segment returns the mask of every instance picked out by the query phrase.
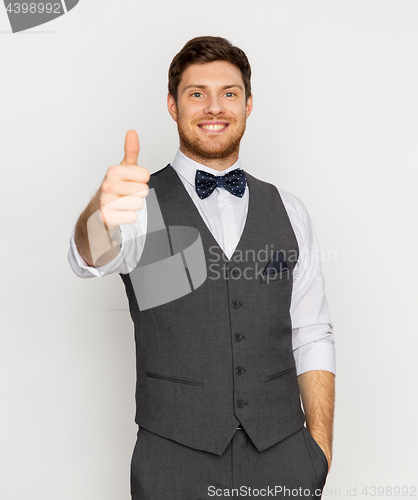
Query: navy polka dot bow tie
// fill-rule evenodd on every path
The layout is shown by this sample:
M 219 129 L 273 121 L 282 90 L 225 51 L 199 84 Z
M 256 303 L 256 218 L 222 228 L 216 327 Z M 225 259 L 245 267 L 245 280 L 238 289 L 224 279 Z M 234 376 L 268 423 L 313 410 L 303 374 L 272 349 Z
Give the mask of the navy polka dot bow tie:
M 240 197 L 244 195 L 246 184 L 246 179 L 244 171 L 240 169 L 235 169 L 222 176 L 216 176 L 210 173 L 200 170 L 196 170 L 195 185 L 197 194 L 202 199 L 207 198 L 214 191 L 216 187 L 223 187 L 235 196 Z

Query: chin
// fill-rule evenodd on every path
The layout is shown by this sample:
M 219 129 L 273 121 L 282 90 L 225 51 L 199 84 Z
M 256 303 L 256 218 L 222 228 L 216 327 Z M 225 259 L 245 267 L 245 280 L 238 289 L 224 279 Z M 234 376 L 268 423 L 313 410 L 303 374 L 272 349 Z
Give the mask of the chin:
M 203 144 L 199 144 L 187 142 L 183 142 L 187 149 L 192 153 L 200 157 L 208 160 L 221 159 L 227 158 L 235 153 L 239 150 L 240 141 L 234 141 L 227 144 L 219 145 L 208 146 Z
M 207 159 L 223 159 L 228 157 L 235 153 L 236 153 L 239 148 L 239 143 L 238 145 L 234 145 L 234 147 L 218 149 L 205 150 L 201 150 L 200 153 L 201 156 Z
M 220 137 L 213 137 L 214 141 L 203 140 L 199 137 L 193 136 L 186 134 L 179 128 L 179 134 L 181 143 L 186 150 L 194 156 L 209 160 L 215 160 L 228 158 L 239 151 L 240 141 L 244 132 L 243 130 L 241 134 L 236 134 L 236 137 L 222 140 L 219 141 Z

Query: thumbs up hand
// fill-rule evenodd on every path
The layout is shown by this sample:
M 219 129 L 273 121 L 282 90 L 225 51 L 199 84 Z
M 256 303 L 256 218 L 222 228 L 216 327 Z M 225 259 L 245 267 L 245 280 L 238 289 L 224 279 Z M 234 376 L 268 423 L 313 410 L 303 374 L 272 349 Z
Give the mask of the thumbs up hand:
M 99 200 L 100 212 L 108 231 L 111 231 L 121 224 L 130 224 L 137 220 L 137 215 L 136 211 L 141 209 L 144 203 L 143 198 L 147 196 L 149 191 L 148 182 L 150 178 L 150 172 L 145 168 L 137 164 L 139 152 L 139 141 L 137 133 L 131 129 L 126 135 L 125 144 L 125 157 L 119 165 L 109 167 L 99 190 Z

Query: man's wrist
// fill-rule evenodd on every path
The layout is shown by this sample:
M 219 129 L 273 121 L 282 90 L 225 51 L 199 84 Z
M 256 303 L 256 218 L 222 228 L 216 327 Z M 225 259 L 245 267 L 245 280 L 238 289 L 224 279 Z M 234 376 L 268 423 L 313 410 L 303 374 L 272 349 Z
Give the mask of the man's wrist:
M 332 456 L 332 447 L 317 434 L 316 435 L 314 431 L 310 431 L 311 435 L 323 452 L 327 460 L 328 464 L 328 473 L 329 471 L 331 466 Z

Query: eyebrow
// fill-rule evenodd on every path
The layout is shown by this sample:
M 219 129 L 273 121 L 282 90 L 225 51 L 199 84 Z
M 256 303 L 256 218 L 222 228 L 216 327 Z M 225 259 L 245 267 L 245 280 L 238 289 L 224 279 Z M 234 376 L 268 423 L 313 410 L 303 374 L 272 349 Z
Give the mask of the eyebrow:
M 194 84 L 186 86 L 183 90 L 183 92 L 191 88 L 202 89 L 204 89 L 209 88 L 205 85 L 192 85 Z M 223 90 L 229 89 L 232 88 L 236 88 L 234 87 L 241 89 L 242 91 L 244 90 L 242 85 L 238 84 L 229 84 L 231 85 L 226 85 L 221 88 Z

